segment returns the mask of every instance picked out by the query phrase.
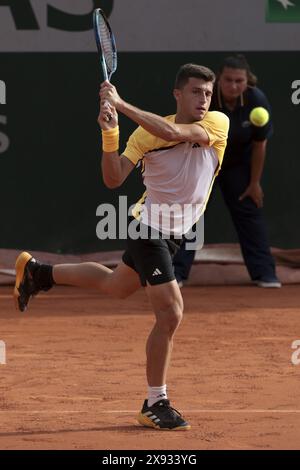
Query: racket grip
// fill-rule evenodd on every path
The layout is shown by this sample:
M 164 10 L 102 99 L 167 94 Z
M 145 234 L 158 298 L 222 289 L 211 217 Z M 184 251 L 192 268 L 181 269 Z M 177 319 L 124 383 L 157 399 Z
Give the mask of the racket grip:
M 108 112 L 107 114 L 106 112 L 106 121 L 109 122 L 112 118 L 112 114 Z M 106 105 L 104 104 L 109 103 L 107 100 L 103 102 L 103 105 Z

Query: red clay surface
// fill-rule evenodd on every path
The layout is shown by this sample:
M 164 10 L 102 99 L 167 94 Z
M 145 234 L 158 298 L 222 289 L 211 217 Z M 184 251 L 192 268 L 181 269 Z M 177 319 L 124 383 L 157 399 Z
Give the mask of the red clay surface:
M 168 390 L 172 403 L 191 422 L 192 430 L 185 432 L 164 432 L 143 428 L 136 424 L 135 417 L 146 395 L 145 364 L 145 341 L 154 320 L 145 294 L 142 290 L 126 301 L 119 301 L 96 294 L 68 288 L 59 288 L 35 298 L 26 314 L 15 312 L 11 296 L 12 288 L 0 288 L 0 339 L 6 342 L 7 365 L 0 365 L 0 449 L 270 449 L 300 449 L 300 367 L 292 364 L 292 342 L 300 338 L 300 286 L 289 286 L 278 290 L 265 290 L 252 287 L 218 287 L 184 288 L 185 318 L 176 336 L 173 358 L 169 375 Z

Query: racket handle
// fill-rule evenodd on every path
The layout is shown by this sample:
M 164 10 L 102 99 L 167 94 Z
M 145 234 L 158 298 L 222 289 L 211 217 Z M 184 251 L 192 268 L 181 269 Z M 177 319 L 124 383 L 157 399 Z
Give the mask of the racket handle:
M 112 115 L 111 113 L 107 113 L 106 116 L 106 121 L 108 122 L 112 119 Z M 109 103 L 107 100 L 103 102 L 103 106 L 104 105 L 107 103 Z
M 102 56 L 101 61 L 102 69 L 104 80 L 105 81 L 109 81 L 109 77 L 108 76 L 106 64 Z M 108 122 L 112 119 L 112 115 L 111 114 L 107 114 L 106 117 L 107 122 Z M 105 101 L 104 104 L 106 103 Z

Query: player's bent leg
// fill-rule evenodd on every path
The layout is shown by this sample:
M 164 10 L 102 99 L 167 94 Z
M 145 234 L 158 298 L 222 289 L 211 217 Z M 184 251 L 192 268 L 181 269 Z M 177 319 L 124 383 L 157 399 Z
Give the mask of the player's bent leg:
M 72 286 L 98 290 L 103 293 L 106 293 L 118 298 L 126 298 L 141 287 L 139 276 L 134 270 L 123 263 L 114 271 L 102 265 L 95 263 L 65 264 L 53 266 L 42 264 L 37 261 L 28 252 L 23 252 L 18 257 L 16 261 L 16 279 L 14 291 L 14 297 L 16 308 L 22 311 L 26 310 L 30 298 L 36 295 L 42 290 L 47 291 L 55 284 Z
M 147 285 L 147 293 L 153 308 L 156 318 L 156 322 L 147 342 L 146 353 L 147 351 L 147 379 L 150 387 L 159 387 L 165 384 L 173 346 L 173 337 L 181 321 L 183 313 L 183 300 L 176 280 L 161 285 L 151 286 Z M 151 406 L 148 406 L 148 400 L 145 400 L 143 407 L 137 418 L 139 423 L 144 426 L 154 428 L 160 430 L 189 430 L 190 426 L 184 419 L 178 411 L 171 407 L 169 400 L 165 399 L 160 399 Z
M 53 278 L 56 284 L 63 285 L 69 285 L 84 288 L 97 290 L 103 293 L 111 295 L 118 298 L 125 298 L 134 293 L 137 289 L 141 287 L 139 276 L 133 269 L 121 262 L 114 271 L 98 263 L 92 262 L 85 262 L 87 263 L 55 265 L 53 268 Z

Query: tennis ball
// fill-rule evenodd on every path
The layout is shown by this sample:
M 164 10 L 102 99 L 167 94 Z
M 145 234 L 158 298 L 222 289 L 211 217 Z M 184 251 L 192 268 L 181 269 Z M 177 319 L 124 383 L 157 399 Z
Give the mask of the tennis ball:
M 257 107 L 253 109 L 252 110 L 250 114 L 250 120 L 253 125 L 258 127 L 262 127 L 266 125 L 268 123 L 269 119 L 269 113 L 266 108 L 261 107 Z

